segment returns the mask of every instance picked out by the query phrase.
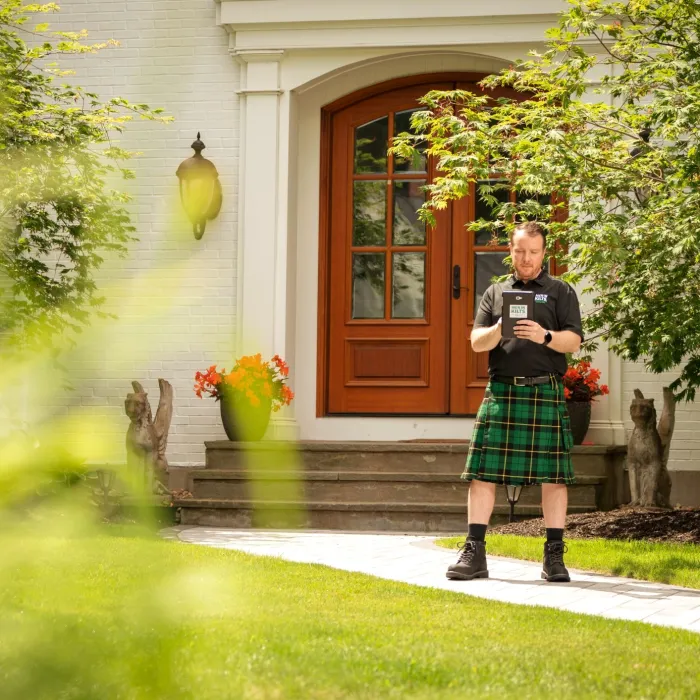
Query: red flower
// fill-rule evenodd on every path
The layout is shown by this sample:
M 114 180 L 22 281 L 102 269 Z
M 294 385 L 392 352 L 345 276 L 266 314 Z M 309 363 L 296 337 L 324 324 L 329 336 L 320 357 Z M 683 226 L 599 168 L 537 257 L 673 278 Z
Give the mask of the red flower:
M 591 362 L 580 360 L 574 362 L 567 370 L 563 378 L 565 398 L 577 401 L 593 401 L 597 396 L 609 394 L 609 390 L 607 385 L 599 385 L 599 380 L 601 376 L 600 370 L 591 367 Z

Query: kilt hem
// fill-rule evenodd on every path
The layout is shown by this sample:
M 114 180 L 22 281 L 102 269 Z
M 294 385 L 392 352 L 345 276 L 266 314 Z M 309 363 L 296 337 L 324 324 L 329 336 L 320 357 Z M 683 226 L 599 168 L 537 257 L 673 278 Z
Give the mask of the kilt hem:
M 574 476 L 557 479 L 551 479 L 547 477 L 540 478 L 539 480 L 524 481 L 510 480 L 501 480 L 482 475 L 474 475 L 470 474 L 465 471 L 460 475 L 460 479 L 466 482 L 474 480 L 482 481 L 499 485 L 528 486 L 552 483 L 568 485 L 572 485 L 576 483 Z

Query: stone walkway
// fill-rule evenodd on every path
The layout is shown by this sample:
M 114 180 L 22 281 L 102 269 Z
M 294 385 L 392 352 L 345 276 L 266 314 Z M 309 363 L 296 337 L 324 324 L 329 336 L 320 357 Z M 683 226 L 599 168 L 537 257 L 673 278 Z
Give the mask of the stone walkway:
M 436 547 L 433 536 L 373 534 L 309 531 L 236 530 L 200 527 L 174 527 L 163 532 L 164 537 L 190 543 L 243 551 L 253 554 L 279 557 L 289 561 L 318 564 L 421 586 L 453 591 L 504 602 L 552 607 L 568 611 L 677 627 L 700 633 L 700 591 L 654 583 L 571 570 L 571 583 L 547 583 L 540 578 L 541 566 L 536 563 L 492 556 L 488 557 L 490 578 L 467 582 L 448 580 L 445 576 L 446 567 L 457 559 L 455 552 Z

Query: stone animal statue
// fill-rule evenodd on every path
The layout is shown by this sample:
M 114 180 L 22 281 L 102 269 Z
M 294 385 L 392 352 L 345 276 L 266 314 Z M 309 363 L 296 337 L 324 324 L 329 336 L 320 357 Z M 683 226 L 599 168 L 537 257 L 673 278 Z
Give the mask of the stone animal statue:
M 641 391 L 634 389 L 635 396 L 630 407 L 630 413 L 635 426 L 628 445 L 627 460 L 629 472 L 632 505 L 651 506 L 670 508 L 671 479 L 667 469 L 668 454 L 675 421 L 675 403 L 672 391 L 666 386 L 663 391 L 664 405 L 658 427 L 656 423 L 656 412 L 653 399 L 645 399 Z
M 125 401 L 125 411 L 131 422 L 126 434 L 127 467 L 131 476 L 134 480 L 142 478 L 146 488 L 153 493 L 168 493 L 161 480 L 167 472 L 168 466 L 165 455 L 169 430 L 173 411 L 173 389 L 170 383 L 159 378 L 160 400 L 154 421 L 147 395 L 140 383 L 136 381 L 132 382 L 134 393 L 129 393 Z

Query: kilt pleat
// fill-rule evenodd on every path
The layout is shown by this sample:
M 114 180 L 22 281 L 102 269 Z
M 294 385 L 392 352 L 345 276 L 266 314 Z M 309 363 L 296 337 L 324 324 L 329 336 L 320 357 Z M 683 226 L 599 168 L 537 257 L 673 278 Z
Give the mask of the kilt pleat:
M 475 479 L 502 484 L 523 485 L 542 483 L 574 484 L 573 468 L 570 454 L 573 443 L 568 412 L 566 408 L 562 383 L 553 379 L 552 384 L 529 386 L 516 386 L 493 381 L 488 382 L 484 400 L 478 410 L 462 480 Z

